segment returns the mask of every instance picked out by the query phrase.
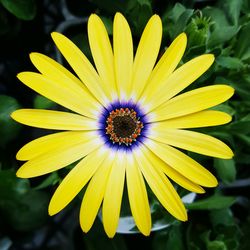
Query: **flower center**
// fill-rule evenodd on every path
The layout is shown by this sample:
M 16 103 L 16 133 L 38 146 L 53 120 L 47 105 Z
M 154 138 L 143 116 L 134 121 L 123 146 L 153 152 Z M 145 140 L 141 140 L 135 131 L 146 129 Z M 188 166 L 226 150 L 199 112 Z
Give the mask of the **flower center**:
M 110 139 L 113 143 L 117 143 L 120 145 L 122 144 L 131 145 L 141 133 L 141 129 L 143 128 L 143 124 L 139 119 L 136 112 L 132 109 L 126 108 L 119 108 L 121 109 L 116 109 L 111 111 L 106 121 L 107 124 L 106 129 L 106 134 L 109 135 Z

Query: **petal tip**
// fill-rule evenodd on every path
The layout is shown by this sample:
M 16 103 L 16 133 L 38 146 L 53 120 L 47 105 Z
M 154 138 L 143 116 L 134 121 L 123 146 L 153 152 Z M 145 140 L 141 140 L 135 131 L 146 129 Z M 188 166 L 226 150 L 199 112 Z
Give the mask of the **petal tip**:
M 58 39 L 59 39 L 63 37 L 64 37 L 64 35 L 58 32 L 52 32 L 51 35 L 52 38 L 55 43 Z
M 57 209 L 54 209 L 56 208 L 52 205 L 52 201 L 53 197 L 52 198 L 49 205 L 48 210 L 48 212 L 49 216 L 53 216 L 59 212 L 61 211 Z
M 208 187 L 216 187 L 218 184 L 218 182 L 216 178 L 214 177 L 210 182 Z
M 114 18 L 124 18 L 124 16 L 119 12 L 116 13 Z
M 100 18 L 97 14 L 93 13 L 89 16 L 88 21 L 89 22 L 96 20 L 100 20 Z
M 19 150 L 16 155 L 16 159 L 20 161 L 23 161 L 24 160 L 21 152 L 19 151 L 21 150 Z
M 106 234 L 107 234 L 108 238 L 112 239 L 115 235 L 116 232 L 112 232 L 112 231 L 105 230 Z
M 151 19 L 158 23 L 158 24 L 162 25 L 162 21 L 159 15 L 155 14 L 154 14 Z
M 23 77 L 25 72 L 21 72 L 17 74 L 16 76 L 21 82 L 21 80 Z
M 31 59 L 35 56 L 37 56 L 35 55 L 40 53 L 37 52 L 33 52 L 29 53 L 30 60 Z
M 201 186 L 201 189 L 196 193 L 203 194 L 206 192 Z
M 16 121 L 16 115 L 18 110 L 14 110 L 16 111 L 13 111 L 10 115 L 11 118 Z
M 89 229 L 90 231 L 91 226 L 87 225 L 86 226 L 83 222 L 82 223 L 80 219 L 80 226 L 81 228 L 84 233 L 88 233 Z
M 187 36 L 185 32 L 182 32 L 179 36 L 179 38 L 184 39 L 182 40 L 187 40 Z
M 215 59 L 215 58 L 214 54 L 206 54 L 207 59 L 209 60 L 211 65 L 212 65 Z
M 19 168 L 16 173 L 16 176 L 19 178 L 28 178 L 22 170 L 22 168 Z
M 146 236 L 150 236 L 151 230 L 143 231 L 145 230 L 141 231 L 143 230 L 140 230 L 143 235 Z

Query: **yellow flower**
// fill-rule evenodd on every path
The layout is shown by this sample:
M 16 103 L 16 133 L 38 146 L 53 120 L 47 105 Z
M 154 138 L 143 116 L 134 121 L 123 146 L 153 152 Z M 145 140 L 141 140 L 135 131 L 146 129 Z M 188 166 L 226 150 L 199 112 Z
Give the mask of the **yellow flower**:
M 109 237 L 113 237 L 117 229 L 125 180 L 125 176 L 132 215 L 139 230 L 145 235 L 149 235 L 151 228 L 151 215 L 144 179 L 165 209 L 180 221 L 187 221 L 187 215 L 184 205 L 167 177 L 191 192 L 204 193 L 203 187 L 213 187 L 217 185 L 217 179 L 197 162 L 176 148 L 187 150 L 214 157 L 229 159 L 234 155 L 229 147 L 214 137 L 185 129 L 221 125 L 229 122 L 232 118 L 226 113 L 208 109 L 229 99 L 235 91 L 228 85 L 214 85 L 200 88 L 177 95 L 205 72 L 214 61 L 214 56 L 210 54 L 202 55 L 193 59 L 176 69 L 184 53 L 187 41 L 186 35 L 182 33 L 172 43 L 155 66 L 161 43 L 162 25 L 160 17 L 156 15 L 152 16 L 144 30 L 134 58 L 131 32 L 127 21 L 119 12 L 114 17 L 113 38 L 113 51 L 104 24 L 96 14 L 91 15 L 88 22 L 88 35 L 90 46 L 96 69 L 91 64 L 86 57 L 71 41 L 61 34 L 52 32 L 52 37 L 56 45 L 77 75 L 79 79 L 58 63 L 46 56 L 38 53 L 31 53 L 30 59 L 40 73 L 24 72 L 17 75 L 20 81 L 40 94 L 74 112 L 75 113 L 38 109 L 21 109 L 12 113 L 12 118 L 21 123 L 35 127 L 67 131 L 52 134 L 36 139 L 22 147 L 17 154 L 17 160 L 27 161 L 17 172 L 17 177 L 28 178 L 43 175 L 62 168 L 74 162 L 80 160 L 65 178 L 54 193 L 49 206 L 49 214 L 54 215 L 68 205 L 84 186 L 88 184 L 80 209 L 80 222 L 82 230 L 86 232 L 90 229 L 102 203 L 102 212 L 104 228 Z

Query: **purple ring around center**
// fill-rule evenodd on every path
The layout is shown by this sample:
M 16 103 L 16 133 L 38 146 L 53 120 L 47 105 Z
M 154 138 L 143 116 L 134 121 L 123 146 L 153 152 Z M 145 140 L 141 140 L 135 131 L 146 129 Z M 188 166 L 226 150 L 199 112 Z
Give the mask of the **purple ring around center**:
M 143 111 L 143 110 L 138 104 L 131 101 L 122 101 L 118 100 L 111 103 L 107 106 L 102 109 L 100 113 L 100 116 L 98 122 L 98 128 L 99 126 L 98 132 L 100 136 L 103 140 L 106 146 L 114 150 L 120 150 L 129 151 L 137 147 L 147 139 L 147 132 L 150 126 L 150 124 L 147 118 L 147 116 Z M 141 133 L 137 138 L 135 142 L 134 140 L 131 145 L 128 145 L 128 146 L 124 144 L 114 143 L 113 142 L 108 134 L 106 134 L 106 128 L 107 124 L 106 121 L 109 116 L 111 111 L 118 109 L 122 109 L 120 108 L 126 109 L 124 108 L 132 109 L 137 112 L 137 116 L 143 124 L 144 127 L 142 128 Z

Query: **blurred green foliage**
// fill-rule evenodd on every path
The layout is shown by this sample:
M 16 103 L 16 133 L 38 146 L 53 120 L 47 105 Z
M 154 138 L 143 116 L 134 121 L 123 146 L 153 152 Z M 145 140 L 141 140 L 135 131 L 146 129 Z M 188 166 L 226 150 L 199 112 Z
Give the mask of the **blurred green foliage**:
M 31 20 L 35 17 L 36 13 L 36 5 L 35 0 L 1 0 L 0 2 L 5 9 L 18 18 L 24 20 Z
M 29 128 L 27 133 L 24 127 L 11 120 L 10 116 L 11 112 L 23 106 L 30 108 L 58 108 L 54 103 L 40 96 L 36 96 L 29 102 L 25 102 L 7 85 L 10 83 L 1 79 L 1 83 L 7 91 L 0 95 L 0 237 L 0 250 L 17 249 L 65 249 L 69 250 L 80 249 L 96 250 L 103 249 L 135 249 L 134 242 L 139 243 L 144 249 L 165 250 L 250 250 L 250 202 L 249 198 L 250 184 L 250 172 L 249 168 L 250 156 L 250 50 L 249 42 L 250 26 L 250 0 L 233 0 L 205 1 L 185 0 L 178 2 L 174 1 L 144 0 L 92 0 L 86 1 L 86 8 L 78 8 L 78 1 L 70 1 L 77 10 L 77 14 L 71 10 L 72 17 L 81 14 L 86 17 L 93 12 L 98 13 L 103 20 L 111 38 L 113 17 L 118 10 L 123 13 L 131 26 L 135 48 L 145 24 L 152 14 L 156 13 L 161 16 L 163 23 L 163 40 L 160 55 L 166 49 L 176 36 L 182 32 L 186 32 L 188 39 L 188 46 L 181 64 L 201 54 L 208 53 L 214 53 L 216 60 L 212 67 L 188 89 L 219 83 L 228 84 L 235 88 L 235 95 L 227 102 L 214 108 L 228 113 L 234 117 L 230 124 L 211 128 L 198 129 L 224 141 L 231 146 L 235 154 L 234 158 L 230 160 L 214 159 L 192 153 L 189 154 L 217 175 L 220 183 L 218 187 L 207 191 L 206 195 L 198 195 L 196 201 L 185 206 L 189 209 L 189 221 L 185 223 L 175 222 L 169 227 L 163 230 L 155 232 L 148 238 L 138 236 L 118 235 L 112 240 L 108 239 L 103 232 L 102 224 L 97 220 L 93 228 L 89 234 L 83 235 L 79 228 L 78 217 L 74 217 L 74 211 L 78 212 L 80 198 L 64 211 L 67 216 L 57 220 L 58 217 L 48 218 L 47 211 L 48 203 L 54 189 L 65 175 L 68 170 L 62 170 L 34 180 L 26 180 L 15 177 L 15 172 L 19 163 L 13 159 L 17 148 L 29 140 L 37 137 L 44 132 Z M 38 2 L 31 0 L 0 0 L 0 38 L 6 38 L 11 33 L 21 34 L 21 27 L 27 25 L 26 21 L 37 23 L 36 14 L 47 15 L 37 7 Z M 67 29 L 62 30 L 90 57 L 86 31 L 81 25 L 72 28 L 66 25 Z M 25 248 L 25 244 L 33 240 L 35 232 L 42 228 L 49 228 L 42 246 L 37 247 Z M 51 246 L 47 246 L 49 236 L 56 238 L 57 233 L 63 234 L 63 227 L 67 217 L 76 223 L 71 227 L 67 223 L 66 237 L 69 245 L 58 240 Z M 57 9 L 69 6 L 69 0 L 54 2 Z M 157 212 L 159 205 L 156 201 L 153 205 L 155 209 L 154 217 L 158 216 Z M 24 239 L 14 238 L 16 234 L 25 234 Z M 50 51 L 53 58 L 52 41 L 49 41 Z M 49 32 L 44 30 L 45 36 L 49 37 Z M 20 24 L 19 28 L 13 24 Z M 166 221 L 169 218 L 166 212 Z

